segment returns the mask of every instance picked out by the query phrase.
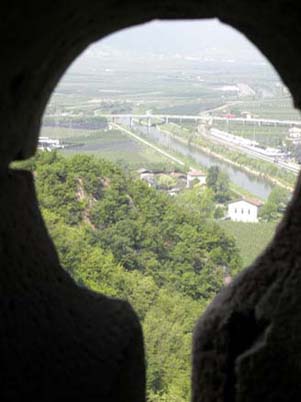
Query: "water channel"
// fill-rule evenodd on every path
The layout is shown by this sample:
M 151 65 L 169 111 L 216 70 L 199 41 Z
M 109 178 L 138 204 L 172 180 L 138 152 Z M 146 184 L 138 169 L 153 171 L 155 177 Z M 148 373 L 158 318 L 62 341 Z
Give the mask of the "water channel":
M 251 174 L 230 164 L 210 155 L 191 145 L 186 145 L 176 140 L 176 139 L 165 133 L 160 131 L 155 127 L 148 128 L 142 125 L 133 125 L 134 130 L 142 133 L 145 139 L 162 146 L 168 150 L 173 151 L 186 157 L 189 157 L 202 167 L 208 168 L 214 165 L 220 166 L 221 170 L 228 174 L 231 181 L 235 184 L 251 193 L 255 196 L 263 199 L 267 199 L 273 187 L 271 183 L 264 179 Z

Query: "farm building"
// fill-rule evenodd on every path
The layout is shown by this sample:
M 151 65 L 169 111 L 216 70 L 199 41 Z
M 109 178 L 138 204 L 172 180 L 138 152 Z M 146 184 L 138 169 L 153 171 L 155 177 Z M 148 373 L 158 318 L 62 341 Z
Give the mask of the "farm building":
M 252 114 L 250 112 L 246 111 L 243 111 L 240 113 L 242 118 L 250 119 L 252 118 Z
M 264 204 L 258 200 L 243 199 L 235 201 L 228 203 L 228 216 L 232 221 L 249 222 L 254 222 L 254 223 L 258 222 L 258 216 L 259 208 Z
M 47 150 L 48 151 L 52 151 L 52 150 L 64 148 L 64 145 L 62 145 L 59 139 L 52 139 L 48 137 L 39 137 L 38 144 L 38 149 L 43 151 Z
M 187 174 L 187 178 L 186 187 L 188 188 L 192 187 L 193 182 L 194 180 L 198 180 L 201 185 L 207 184 L 206 183 L 206 174 L 203 172 L 199 170 L 190 170 Z
M 289 131 L 289 135 L 286 139 L 294 144 L 299 144 L 301 141 L 301 129 L 298 127 L 292 127 L 287 131 Z

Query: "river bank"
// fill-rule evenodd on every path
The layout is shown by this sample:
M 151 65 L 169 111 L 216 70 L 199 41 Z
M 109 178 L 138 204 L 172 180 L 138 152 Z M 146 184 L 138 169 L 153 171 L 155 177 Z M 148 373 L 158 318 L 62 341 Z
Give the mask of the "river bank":
M 184 145 L 188 146 L 192 146 L 208 155 L 220 160 L 231 165 L 240 169 L 252 175 L 263 179 L 269 181 L 272 185 L 276 185 L 285 189 L 292 192 L 295 188 L 271 176 L 248 167 L 238 163 L 222 155 L 211 150 L 210 148 L 202 146 L 194 142 L 190 142 L 186 140 L 167 130 L 162 130 L 159 126 L 155 127 L 161 132 L 170 136 L 176 140 Z
M 195 169 L 200 167 L 206 170 L 213 166 L 219 166 L 221 170 L 228 174 L 231 183 L 231 187 L 235 188 L 237 194 L 240 193 L 241 195 L 256 197 L 264 201 L 267 199 L 273 187 L 270 182 L 259 176 L 253 175 L 238 167 L 224 161 L 211 154 L 209 154 L 194 146 L 190 146 L 187 142 L 179 141 L 173 136 L 171 134 L 160 131 L 155 126 L 149 127 L 142 125 L 136 125 L 132 128 L 124 121 L 120 124 L 125 124 L 128 129 L 133 130 L 138 135 L 158 146 L 162 146 L 166 150 L 184 161 L 187 166 L 193 166 Z

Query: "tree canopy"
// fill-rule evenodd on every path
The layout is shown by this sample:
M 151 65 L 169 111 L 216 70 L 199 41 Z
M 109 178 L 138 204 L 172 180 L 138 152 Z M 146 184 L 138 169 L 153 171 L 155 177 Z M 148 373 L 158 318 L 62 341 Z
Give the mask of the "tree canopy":
M 222 172 L 218 166 L 213 166 L 208 169 L 208 173 L 206 179 L 206 183 L 208 187 L 208 188 L 212 189 L 213 192 L 215 196 L 215 199 L 217 202 L 224 203 L 230 200 L 230 181 L 228 175 L 224 172 Z
M 285 210 L 290 194 L 287 190 L 280 187 L 274 187 L 270 194 L 266 203 L 261 207 L 259 215 L 261 219 L 268 222 L 275 221 L 279 220 L 283 214 Z

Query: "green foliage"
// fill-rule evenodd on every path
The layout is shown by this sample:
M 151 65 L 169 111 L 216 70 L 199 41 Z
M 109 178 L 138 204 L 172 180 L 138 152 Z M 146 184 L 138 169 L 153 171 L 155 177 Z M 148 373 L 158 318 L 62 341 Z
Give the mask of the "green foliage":
M 176 179 L 167 175 L 163 175 L 163 174 L 158 177 L 157 182 L 158 186 L 162 189 L 170 189 L 175 186 L 177 182 Z
M 188 401 L 188 396 L 190 392 L 190 379 L 187 375 L 190 369 L 190 365 L 191 357 L 190 353 L 192 336 L 191 330 L 200 314 L 205 309 L 205 304 L 201 305 L 177 293 L 170 293 L 162 288 L 158 295 L 156 303 L 150 308 L 144 322 L 144 329 L 148 366 L 148 388 L 150 391 L 150 401 L 177 401 L 181 402 Z
M 239 269 L 241 264 L 238 252 L 233 238 L 226 235 L 213 220 L 215 208 L 213 190 L 197 187 L 184 193 L 176 199 L 147 186 L 143 181 L 132 179 L 111 163 L 91 157 L 80 155 L 68 159 L 53 153 L 44 152 L 37 155 L 26 167 L 34 171 L 38 194 L 44 217 L 57 248 L 61 263 L 80 285 L 105 294 L 127 300 L 133 305 L 143 323 L 148 361 L 148 384 L 149 402 L 166 401 L 183 402 L 189 399 L 191 337 L 195 321 L 208 303 L 223 286 L 223 274 L 225 266 L 233 273 Z
M 261 207 L 259 215 L 261 219 L 268 222 L 272 221 L 276 221 L 280 219 L 285 210 L 289 197 L 289 192 L 282 188 L 278 187 L 274 187 L 270 194 L 268 199 L 266 203 Z
M 218 202 L 222 203 L 226 202 L 230 200 L 230 181 L 228 176 L 226 173 L 222 172 L 218 166 L 213 166 L 208 169 L 208 172 L 206 180 L 207 186 L 211 189 L 212 189 L 215 195 L 215 200 Z
M 70 224 L 78 224 L 80 220 L 82 208 L 83 206 L 76 194 L 77 192 L 77 186 L 76 179 L 73 174 L 69 171 L 64 159 L 56 155 L 56 158 L 50 161 L 48 157 L 42 158 L 41 163 L 36 165 L 36 185 L 41 206 L 57 212 L 64 220 Z M 48 156 L 46 152 L 44 154 Z
M 214 218 L 218 220 L 219 219 L 224 217 L 225 215 L 225 208 L 220 206 L 217 206 L 214 213 Z
M 214 193 L 210 188 L 197 186 L 191 189 L 187 189 L 181 192 L 178 196 L 176 200 L 179 208 L 184 208 L 197 216 L 197 219 L 210 219 L 214 217 L 215 211 L 216 205 L 215 207 Z

